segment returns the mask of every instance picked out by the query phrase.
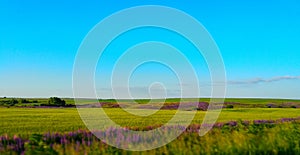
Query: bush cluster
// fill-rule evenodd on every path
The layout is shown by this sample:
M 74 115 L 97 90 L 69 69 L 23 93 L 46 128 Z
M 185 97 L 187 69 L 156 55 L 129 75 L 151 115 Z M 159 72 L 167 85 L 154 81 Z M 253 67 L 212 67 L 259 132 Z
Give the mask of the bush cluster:
M 49 105 L 60 106 L 65 106 L 66 104 L 65 100 L 63 100 L 57 97 L 51 97 L 48 99 L 48 103 Z

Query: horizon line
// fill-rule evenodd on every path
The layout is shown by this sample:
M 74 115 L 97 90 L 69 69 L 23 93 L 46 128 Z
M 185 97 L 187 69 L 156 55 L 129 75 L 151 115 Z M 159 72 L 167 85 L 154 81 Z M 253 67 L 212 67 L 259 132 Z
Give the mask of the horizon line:
M 51 97 L 57 97 L 65 99 L 88 99 L 105 100 L 148 100 L 150 99 L 157 100 L 176 99 L 211 99 L 214 97 L 203 96 L 205 97 L 186 97 L 182 98 L 178 97 L 160 98 L 118 98 L 120 99 L 112 98 L 101 98 L 83 97 L 73 97 L 67 96 L 61 97 L 63 96 L 58 96 L 52 95 L 54 96 L 44 97 L 34 97 L 16 96 L 1 96 L 0 98 L 4 99 L 5 98 L 19 98 L 36 99 L 47 99 Z M 231 96 L 227 97 L 224 97 L 224 99 L 275 99 L 292 100 L 300 100 L 300 98 L 289 98 L 271 97 L 236 97 Z M 219 98 L 214 98 L 217 99 L 221 99 Z

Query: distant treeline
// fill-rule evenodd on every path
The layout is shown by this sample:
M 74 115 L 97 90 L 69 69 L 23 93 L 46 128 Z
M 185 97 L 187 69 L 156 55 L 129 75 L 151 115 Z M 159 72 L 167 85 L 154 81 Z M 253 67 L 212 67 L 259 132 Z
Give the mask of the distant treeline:
M 20 103 L 18 104 L 31 103 L 38 103 L 38 101 L 36 100 L 19 99 L 13 98 L 8 99 L 4 98 L 0 100 L 0 105 L 2 105 L 15 106 L 13 105 Z
M 48 106 L 65 107 L 65 106 L 69 107 L 74 105 L 71 104 L 66 104 L 66 101 L 60 98 L 56 97 L 50 97 L 50 98 L 46 100 L 47 99 L 34 99 L 16 98 L 8 98 L 4 97 L 0 99 L 0 106 L 4 106 L 8 107 L 13 106 Z
M 136 103 L 139 105 L 135 108 L 142 109 L 177 109 L 181 103 L 181 99 L 177 98 L 159 99 L 152 99 L 154 100 L 146 99 L 100 99 L 96 100 L 87 98 L 85 99 L 80 99 L 84 102 L 77 104 L 78 107 L 87 108 L 92 107 L 99 108 L 97 107 L 110 108 L 116 108 L 127 107 L 132 105 L 132 103 Z M 223 108 L 300 108 L 300 100 L 284 99 L 266 99 L 244 98 L 226 98 L 223 105 Z M 9 107 L 13 106 L 20 107 L 76 107 L 75 103 L 74 98 L 60 98 L 56 97 L 44 98 L 12 98 L 2 97 L 0 100 L 0 106 Z M 210 98 L 198 98 L 198 107 L 196 110 L 207 110 L 210 102 Z M 189 107 L 189 103 L 194 103 L 197 99 L 184 99 L 183 107 Z M 159 106 L 154 103 L 162 103 L 164 106 Z

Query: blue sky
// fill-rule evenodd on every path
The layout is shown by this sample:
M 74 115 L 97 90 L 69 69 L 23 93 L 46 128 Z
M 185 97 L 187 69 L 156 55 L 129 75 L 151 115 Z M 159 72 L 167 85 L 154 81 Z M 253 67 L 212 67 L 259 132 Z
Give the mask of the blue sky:
M 281 0 L 267 1 L 200 1 L 196 0 L 190 1 L 175 0 L 171 1 L 118 1 L 114 0 L 106 1 L 63 1 L 51 0 L 40 1 L 2 0 L 0 4 L 0 17 L 1 21 L 0 36 L 0 96 L 44 97 L 55 96 L 63 96 L 72 97 L 72 72 L 77 50 L 87 33 L 99 22 L 114 12 L 131 7 L 142 5 L 162 5 L 182 10 L 197 19 L 209 32 L 217 44 L 223 57 L 228 81 L 227 92 L 227 97 L 263 97 L 286 98 L 299 98 L 300 86 L 300 19 L 300 2 L 296 0 L 285 1 Z M 162 32 L 153 32 L 151 38 L 150 31 L 142 30 L 139 32 L 133 32 L 122 38 L 127 41 L 116 40 L 115 45 L 106 51 L 98 63 L 96 77 L 97 89 L 103 98 L 110 98 L 110 94 L 100 91 L 107 89 L 108 77 L 107 72 L 111 71 L 112 64 L 110 60 L 116 59 L 121 53 L 110 52 L 119 49 L 122 53 L 122 47 L 148 38 L 164 41 L 164 37 L 158 36 Z M 169 70 L 157 64 L 152 65 L 148 64 L 136 70 L 131 82 L 134 88 L 146 88 L 150 80 L 170 81 L 166 85 L 174 91 L 179 91 L 171 81 L 176 79 L 175 75 Z M 206 82 L 209 77 L 202 57 L 192 50 L 181 51 L 187 55 L 196 70 L 200 81 Z M 202 96 L 209 95 L 204 86 Z M 176 40 L 179 47 L 185 44 Z M 142 95 L 147 92 L 136 89 Z M 141 33 L 145 33 L 145 38 L 139 37 Z

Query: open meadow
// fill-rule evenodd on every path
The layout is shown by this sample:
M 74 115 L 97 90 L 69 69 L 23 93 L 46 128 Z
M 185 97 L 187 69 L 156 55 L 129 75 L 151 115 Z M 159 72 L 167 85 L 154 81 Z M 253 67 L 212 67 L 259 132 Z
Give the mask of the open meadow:
M 35 133 L 56 132 L 63 132 L 74 131 L 80 129 L 86 129 L 86 128 L 79 115 L 76 108 L 0 108 L 0 116 L 1 120 L 0 125 L 0 134 L 2 135 L 6 134 L 11 135 L 23 135 Z M 282 118 L 294 118 L 300 116 L 300 109 L 288 108 L 253 108 L 243 109 L 223 109 L 217 122 L 224 122 L 242 120 L 274 120 Z M 105 110 L 109 117 L 121 126 L 140 127 L 144 127 L 154 125 L 161 125 L 167 123 L 172 117 L 175 114 L 176 110 L 162 110 L 151 116 L 145 117 L 141 117 L 130 115 L 118 108 L 109 108 Z M 201 124 L 206 111 L 198 111 L 192 123 L 193 124 Z M 93 117 L 93 113 L 97 111 L 97 108 L 91 108 L 87 110 L 91 112 L 91 117 Z M 189 114 L 189 111 L 185 112 Z
M 36 105 L 29 103 L 24 104 L 18 103 L 13 106 L 1 106 L 0 111 L 0 148 L 0 154 L 87 154 L 163 154 L 197 154 L 201 153 L 208 154 L 232 154 L 236 153 L 241 154 L 300 154 L 300 134 L 299 130 L 300 124 L 300 108 L 297 108 L 299 101 L 293 100 L 244 99 L 227 99 L 217 121 L 212 130 L 202 137 L 198 135 L 198 131 L 205 115 L 206 111 L 202 109 L 196 110 L 196 114 L 190 126 L 176 139 L 172 142 L 166 145 L 156 149 L 142 152 L 132 152 L 115 148 L 104 143 L 94 136 L 90 132 L 82 121 L 76 108 L 71 106 L 46 106 L 47 99 L 38 99 Z M 171 105 L 177 105 L 178 99 L 168 99 L 164 105 L 169 108 L 162 109 L 149 116 L 135 116 L 124 111 L 120 107 L 114 106 L 104 108 L 105 113 L 115 122 L 126 129 L 141 131 L 145 131 L 154 129 L 163 125 L 169 121 L 177 111 Z M 133 139 L 120 134 L 119 129 L 108 131 L 124 138 L 121 140 L 139 143 L 143 137 Z M 99 115 L 93 115 L 100 109 L 96 107 L 81 107 L 81 109 L 90 112 L 89 118 L 99 117 Z M 118 105 L 114 100 L 106 100 L 103 105 Z M 140 111 L 152 111 L 155 109 L 142 108 L 142 106 L 135 110 Z M 147 105 L 147 100 L 136 100 L 141 105 Z M 65 103 L 71 105 L 75 103 L 70 99 Z M 198 102 L 203 103 L 209 100 L 203 99 Z M 183 113 L 188 114 L 193 112 L 188 110 Z M 130 102 L 124 100 L 122 104 L 127 104 Z M 166 132 L 172 129 L 167 127 Z

